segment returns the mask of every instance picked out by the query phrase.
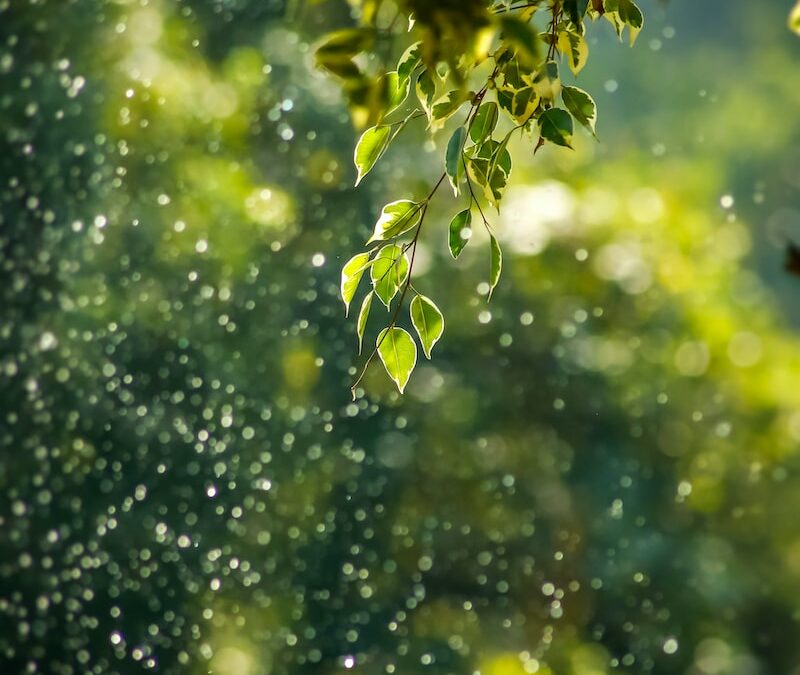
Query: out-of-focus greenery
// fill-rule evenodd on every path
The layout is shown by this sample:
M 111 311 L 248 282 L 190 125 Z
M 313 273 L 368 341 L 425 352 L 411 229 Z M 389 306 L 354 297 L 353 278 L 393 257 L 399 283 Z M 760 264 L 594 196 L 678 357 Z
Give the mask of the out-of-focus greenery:
M 781 270 L 781 245 L 800 234 L 800 90 L 795 85 L 798 48 L 779 2 L 642 3 L 650 23 L 631 54 L 601 39 L 582 77 L 598 95 L 600 144 L 583 137 L 572 154 L 547 149 L 517 165 L 496 229 L 506 249 L 506 282 L 486 305 L 487 260 L 469 246 L 453 265 L 447 247 L 448 195 L 430 206 L 434 227 L 420 243 L 418 275 L 437 293 L 449 323 L 436 360 L 420 368 L 401 399 L 376 367 L 367 374 L 367 397 L 349 401 L 356 337 L 337 296 L 341 263 L 367 237 L 388 188 L 419 191 L 437 175 L 441 146 L 398 143 L 359 191 L 352 190 L 354 133 L 339 90 L 312 65 L 316 36 L 351 22 L 341 2 L 28 0 L 0 2 L 0 609 L 0 673 L 412 673 L 596 675 L 600 673 L 793 674 L 800 668 L 800 389 L 797 282 Z

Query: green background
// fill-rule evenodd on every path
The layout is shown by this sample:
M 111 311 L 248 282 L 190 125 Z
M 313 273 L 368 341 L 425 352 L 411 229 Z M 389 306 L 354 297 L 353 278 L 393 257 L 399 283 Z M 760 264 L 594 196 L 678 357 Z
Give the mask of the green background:
M 800 674 L 800 355 L 798 281 L 783 271 L 784 242 L 800 235 L 800 41 L 786 29 L 787 2 L 642 2 L 647 24 L 633 51 L 602 21 L 590 27 L 590 62 L 578 80 L 598 101 L 600 143 L 581 133 L 575 152 L 515 146 L 515 169 L 501 215 L 492 215 L 506 254 L 503 280 L 487 306 L 488 245 L 476 236 L 455 264 L 447 251 L 447 223 L 457 204 L 443 193 L 431 209 L 414 279 L 448 317 L 444 337 L 400 398 L 377 364 L 364 381 L 365 394 L 352 403 L 349 388 L 359 359 L 352 320 L 345 320 L 338 295 L 339 267 L 363 244 L 384 202 L 426 193 L 439 174 L 447 133 L 426 144 L 422 127 L 411 127 L 357 190 L 352 189 L 354 131 L 336 83 L 313 68 L 312 45 L 324 32 L 350 24 L 347 4 L 262 0 L 0 0 L 0 673 L 216 673 L 223 675 L 390 673 L 597 675 L 605 673 Z

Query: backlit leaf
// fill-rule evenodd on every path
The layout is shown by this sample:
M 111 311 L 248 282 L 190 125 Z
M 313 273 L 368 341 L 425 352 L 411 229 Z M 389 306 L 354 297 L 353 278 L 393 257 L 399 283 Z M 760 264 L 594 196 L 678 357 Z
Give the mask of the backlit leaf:
M 423 295 L 417 295 L 410 304 L 410 314 L 412 323 L 419 337 L 423 351 L 428 359 L 430 359 L 432 349 L 441 337 L 444 330 L 444 318 L 441 312 L 432 300 Z
M 467 92 L 457 89 L 449 92 L 435 101 L 431 110 L 431 121 L 430 125 L 433 130 L 441 128 L 450 117 L 464 104 L 467 99 Z
M 340 293 L 346 309 L 346 317 L 349 313 L 349 306 L 357 290 L 358 285 L 363 274 L 369 265 L 370 253 L 361 253 L 352 257 L 343 267 L 341 272 Z
M 393 327 L 382 330 L 379 335 L 376 343 L 379 356 L 389 376 L 396 384 L 400 393 L 403 393 L 417 360 L 417 348 L 410 334 L 402 328 Z
M 468 171 L 473 180 L 481 186 L 488 201 L 494 205 L 498 205 L 510 176 L 512 164 L 511 157 L 506 146 L 508 139 L 508 135 L 503 144 L 493 140 L 488 140 L 481 146 L 476 155 L 469 160 Z
M 367 243 L 372 243 L 376 241 L 383 241 L 401 235 L 414 227 L 420 219 L 421 205 L 409 200 L 397 200 L 384 206 L 380 216 L 375 225 L 373 234 Z
M 420 73 L 415 86 L 417 97 L 430 122 L 432 117 L 432 104 L 436 94 L 436 85 L 429 70 L 425 69 Z
M 558 64 L 554 61 L 548 61 L 535 75 L 532 81 L 532 85 L 536 93 L 543 99 L 552 101 L 557 97 L 560 92 L 561 86 Z
M 468 242 L 471 236 L 471 209 L 465 209 L 454 216 L 449 225 L 449 236 L 448 241 L 451 254 L 454 259 L 458 257 Z
M 396 71 L 391 71 L 382 75 L 382 80 L 385 88 L 384 97 L 385 115 L 388 115 L 402 105 L 408 95 L 410 88 L 410 80 L 407 78 L 401 79 Z
M 481 104 L 473 120 L 469 130 L 469 136 L 474 143 L 479 144 L 491 136 L 497 124 L 498 118 L 498 109 L 497 104 L 493 101 L 489 101 Z
M 359 355 L 362 352 L 363 338 L 365 332 L 366 326 L 372 303 L 373 293 L 369 292 L 363 301 L 359 313 L 357 321 L 357 334 L 359 346 L 358 350 Z
M 421 61 L 421 42 L 416 42 L 409 46 L 403 54 L 398 62 L 397 68 L 397 72 L 401 82 L 409 79 Z
M 575 31 L 563 31 L 558 34 L 557 46 L 558 50 L 566 56 L 571 71 L 576 75 L 580 72 L 585 65 L 588 58 L 589 50 L 588 45 L 584 37 Z
M 388 308 L 392 300 L 408 276 L 409 270 L 409 263 L 400 246 L 394 245 L 383 246 L 376 256 L 370 269 L 370 274 L 375 293 L 384 305 Z
M 391 127 L 388 125 L 379 125 L 368 129 L 362 134 L 356 146 L 354 154 L 354 162 L 357 169 L 358 173 L 355 185 L 358 186 L 361 181 L 364 177 L 374 166 L 389 145 L 391 138 Z
M 374 33 L 367 29 L 353 28 L 333 32 L 328 35 L 324 42 L 316 48 L 315 55 L 319 61 L 326 61 L 336 59 L 349 59 L 361 52 L 371 47 L 374 40 Z
M 642 12 L 633 0 L 604 0 L 605 14 L 605 18 L 612 23 L 619 37 L 627 25 L 629 30 L 630 40 L 630 44 L 633 45 L 640 31 L 642 30 L 644 22 Z
M 502 252 L 499 243 L 494 235 L 490 235 L 490 289 L 488 299 L 490 299 L 500 279 L 502 270 Z
M 511 113 L 519 124 L 523 124 L 528 121 L 536 110 L 539 104 L 539 97 L 531 86 L 527 86 L 514 93 L 511 104 Z
M 449 140 L 446 151 L 445 168 L 451 185 L 456 196 L 459 194 L 459 184 L 463 174 L 463 163 L 461 160 L 461 156 L 466 134 L 466 129 L 462 126 L 456 129 Z

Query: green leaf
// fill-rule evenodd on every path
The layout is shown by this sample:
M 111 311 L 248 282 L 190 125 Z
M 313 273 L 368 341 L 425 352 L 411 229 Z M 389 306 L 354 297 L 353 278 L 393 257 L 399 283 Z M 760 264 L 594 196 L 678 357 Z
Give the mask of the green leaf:
M 558 64 L 554 61 L 548 61 L 535 75 L 532 82 L 534 90 L 541 98 L 550 101 L 555 100 L 561 89 L 561 82 L 559 73 Z
M 471 158 L 468 164 L 468 171 L 473 180 L 482 187 L 487 200 L 494 205 L 498 205 L 510 176 L 512 164 L 511 156 L 506 147 L 508 140 L 508 135 L 502 144 L 492 140 L 486 141 L 480 148 L 475 156 Z
M 358 352 L 360 355 L 362 351 L 363 337 L 365 332 L 367 321 L 371 307 L 373 295 L 371 291 L 365 296 L 360 309 L 357 321 L 357 334 L 359 346 L 358 347 Z
M 315 55 L 318 61 L 328 61 L 338 59 L 349 59 L 372 46 L 374 39 L 373 31 L 363 28 L 353 28 L 333 32 L 328 35 L 324 42 L 316 48 Z
M 490 263 L 490 290 L 487 298 L 490 300 L 494 290 L 499 282 L 502 270 L 502 251 L 498 242 L 494 235 L 490 235 L 490 254 L 491 258 Z
M 403 54 L 400 59 L 397 66 L 397 72 L 401 82 L 407 80 L 409 80 L 415 69 L 421 61 L 421 52 L 422 42 L 418 41 L 408 47 Z
M 379 335 L 376 343 L 379 356 L 389 376 L 396 384 L 400 393 L 402 394 L 416 364 L 417 358 L 417 348 L 410 334 L 402 328 L 392 327 L 383 330 Z
M 565 147 L 572 148 L 571 142 L 573 131 L 573 123 L 572 118 L 567 111 L 559 108 L 552 108 L 542 113 L 539 119 L 539 127 L 542 138 L 557 145 Z
M 431 109 L 431 115 L 430 126 L 432 130 L 440 129 L 445 123 L 464 103 L 468 99 L 467 92 L 457 89 L 449 92 L 435 101 Z
M 582 14 L 580 9 L 578 0 L 564 0 L 563 6 L 565 14 L 569 17 L 570 21 L 577 27 L 582 27 Z M 586 9 L 586 2 L 584 0 L 583 4 Z
M 492 101 L 488 101 L 481 104 L 473 120 L 469 130 L 469 136 L 474 143 L 480 144 L 490 137 L 496 126 L 498 121 L 498 107 L 496 103 Z
M 467 244 L 471 236 L 471 209 L 465 209 L 454 216 L 449 225 L 449 248 L 452 256 L 455 260 L 460 254 Z
M 800 35 L 800 0 L 799 0 L 790 13 L 788 23 L 790 30 L 799 35 Z
M 540 58 L 538 36 L 530 24 L 514 16 L 506 15 L 500 19 L 500 24 L 504 39 L 516 49 L 517 58 L 527 67 L 532 67 L 536 65 Z
M 631 0 L 619 0 L 619 6 L 618 12 L 621 19 L 629 28 L 630 40 L 631 47 L 634 44 L 639 33 L 643 29 L 644 20 L 643 15 L 639 7 Z
M 432 300 L 423 295 L 417 295 L 410 304 L 410 314 L 412 323 L 419 337 L 423 351 L 428 359 L 430 359 L 432 349 L 441 337 L 444 331 L 444 318 L 441 312 Z
M 449 140 L 446 151 L 445 166 L 447 175 L 456 197 L 459 192 L 459 186 L 463 173 L 463 164 L 461 160 L 461 156 L 466 134 L 466 129 L 462 126 L 456 129 Z
M 511 130 L 500 143 L 493 148 L 489 164 L 488 174 L 491 182 L 495 177 L 498 172 L 502 172 L 503 176 L 503 188 L 511 172 L 511 156 L 507 149 L 507 146 L 514 130 Z
M 605 18 L 612 23 L 619 37 L 621 37 L 625 26 L 629 28 L 630 44 L 634 44 L 639 33 L 642 30 L 644 21 L 642 13 L 638 6 L 631 0 L 605 0 L 604 4 L 605 10 Z
M 374 260 L 370 270 L 370 274 L 375 293 L 387 308 L 390 306 L 391 301 L 407 278 L 409 271 L 409 263 L 400 246 L 394 245 L 389 245 L 381 248 Z
M 531 69 L 526 69 L 524 73 L 520 68 L 520 64 L 516 58 L 513 58 L 505 64 L 502 69 L 504 86 L 508 89 L 516 90 L 530 83 Z
M 362 76 L 361 70 L 352 59 L 344 59 L 336 58 L 328 59 L 319 57 L 315 60 L 318 66 L 326 70 L 331 74 L 344 80 L 349 81 L 346 86 L 360 83 Z
M 422 205 L 409 200 L 397 200 L 384 206 L 380 216 L 375 226 L 373 234 L 366 244 L 382 241 L 401 235 L 414 227 L 420 219 Z
M 346 317 L 349 313 L 349 306 L 357 290 L 359 283 L 364 272 L 371 263 L 369 261 L 370 253 L 361 253 L 352 257 L 343 267 L 341 273 L 341 281 L 340 286 L 341 296 L 346 308 Z
M 416 94 L 419 101 L 430 122 L 432 118 L 432 104 L 436 94 L 436 85 L 429 70 L 425 69 L 420 73 L 415 86 Z
M 357 178 L 355 183 L 356 187 L 366 175 L 374 166 L 385 151 L 391 140 L 391 127 L 388 125 L 379 125 L 368 129 L 362 134 L 356 146 L 354 154 L 354 162 L 358 172 Z
M 573 74 L 577 75 L 585 65 L 588 58 L 589 50 L 588 45 L 584 37 L 575 31 L 563 31 L 559 33 L 557 41 L 557 47 L 560 52 L 567 56 L 568 63 Z
M 384 74 L 381 78 L 385 88 L 384 94 L 385 98 L 384 102 L 385 110 L 384 114 L 388 115 L 402 105 L 408 96 L 410 88 L 410 79 L 401 79 L 396 71 L 391 71 Z
M 565 86 L 562 90 L 562 99 L 567 109 L 576 120 L 585 127 L 596 137 L 596 104 L 590 95 L 577 87 Z
M 513 101 L 515 90 L 511 89 L 497 89 L 496 92 L 497 100 L 500 107 L 513 117 Z
M 540 99 L 532 87 L 528 86 L 515 92 L 511 102 L 511 113 L 519 124 L 523 124 L 529 120 L 538 107 Z

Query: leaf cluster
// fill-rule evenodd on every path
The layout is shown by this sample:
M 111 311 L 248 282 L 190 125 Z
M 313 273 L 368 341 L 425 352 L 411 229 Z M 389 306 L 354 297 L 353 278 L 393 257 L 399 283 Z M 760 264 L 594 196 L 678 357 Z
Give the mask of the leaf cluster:
M 341 291 L 347 312 L 367 271 L 371 287 L 361 304 L 355 329 L 361 349 L 375 296 L 389 312 L 390 317 L 352 390 L 354 394 L 370 362 L 377 355 L 402 393 L 416 362 L 417 347 L 410 333 L 397 325 L 404 299 L 411 291 L 409 318 L 427 358 L 444 331 L 444 317 L 433 301 L 412 285 L 415 252 L 430 203 L 442 184 L 448 182 L 456 199 L 464 201 L 450 221 L 445 238 L 452 258 L 460 256 L 470 240 L 475 213 L 489 236 L 489 298 L 499 282 L 502 269 L 502 249 L 486 215 L 489 205 L 498 211 L 512 173 L 513 160 L 509 145 L 515 134 L 529 138 L 535 152 L 547 144 L 571 149 L 578 125 L 596 137 L 597 108 L 591 95 L 578 87 L 562 83 L 561 69 L 567 68 L 577 77 L 589 58 L 586 26 L 598 18 L 610 22 L 620 39 L 627 34 L 632 45 L 643 26 L 642 12 L 632 0 L 401 0 L 359 0 L 361 25 L 326 35 L 316 50 L 317 64 L 338 79 L 349 101 L 354 123 L 365 128 L 355 147 L 356 186 L 370 173 L 404 129 L 415 120 L 424 120 L 431 139 L 448 129 L 441 176 L 425 199 L 400 198 L 383 206 L 364 251 L 353 256 L 342 268 Z M 383 40 L 400 53 L 399 57 L 381 57 Z M 368 63 L 380 62 L 379 72 L 368 72 Z

